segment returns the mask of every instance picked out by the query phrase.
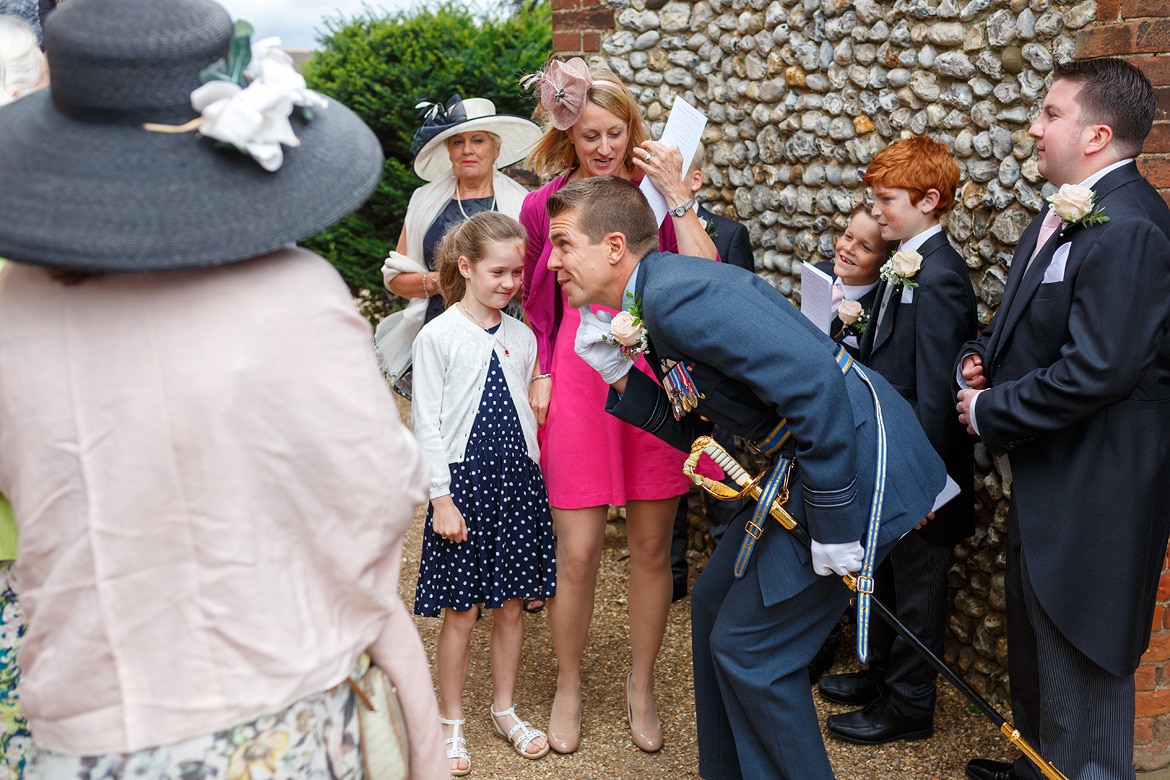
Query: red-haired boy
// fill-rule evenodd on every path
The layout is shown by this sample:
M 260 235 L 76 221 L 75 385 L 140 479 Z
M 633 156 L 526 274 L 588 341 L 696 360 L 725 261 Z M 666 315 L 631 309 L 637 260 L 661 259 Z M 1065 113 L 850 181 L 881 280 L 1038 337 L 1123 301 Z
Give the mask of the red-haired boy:
M 883 237 L 896 250 L 884 266 L 874 308 L 860 343 L 860 361 L 880 373 L 911 404 L 929 440 L 962 490 L 960 495 L 924 519 L 924 523 L 901 539 L 876 571 L 876 593 L 941 658 L 948 616 L 946 575 L 953 545 L 973 532 L 973 443 L 955 418 L 953 394 L 955 356 L 976 331 L 975 299 L 968 269 L 939 224 L 953 204 L 960 172 L 947 145 L 922 135 L 896 141 L 875 156 L 863 177 L 874 193 L 873 213 Z M 846 741 L 869 745 L 932 736 L 937 673 L 905 642 L 877 620 L 870 627 L 871 664 L 863 671 L 823 678 L 818 685 L 822 696 L 838 703 L 864 705 L 862 709 L 828 717 L 828 732 Z

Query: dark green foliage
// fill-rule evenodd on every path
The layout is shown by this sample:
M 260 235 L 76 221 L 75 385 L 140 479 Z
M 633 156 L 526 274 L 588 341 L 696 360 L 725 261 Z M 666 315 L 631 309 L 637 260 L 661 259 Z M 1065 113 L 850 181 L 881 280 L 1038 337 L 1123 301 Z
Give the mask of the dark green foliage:
M 369 289 L 377 299 L 383 296 L 380 268 L 387 252 L 396 246 L 410 194 L 423 183 L 411 170 L 410 139 L 421 121 L 414 106 L 423 98 L 441 102 L 457 91 L 465 97 L 485 97 L 494 101 L 498 112 L 529 116 L 536 100 L 518 86 L 519 77 L 543 66 L 551 51 L 551 12 L 546 1 L 505 13 L 484 14 L 470 11 L 464 3 L 450 2 L 382 17 L 368 8 L 354 19 L 327 19 L 319 41 L 321 48 L 302 68 L 309 86 L 349 106 L 374 130 L 381 142 L 386 159 L 384 178 L 374 196 L 360 211 L 338 225 L 306 241 L 305 245 L 333 261 L 354 290 Z

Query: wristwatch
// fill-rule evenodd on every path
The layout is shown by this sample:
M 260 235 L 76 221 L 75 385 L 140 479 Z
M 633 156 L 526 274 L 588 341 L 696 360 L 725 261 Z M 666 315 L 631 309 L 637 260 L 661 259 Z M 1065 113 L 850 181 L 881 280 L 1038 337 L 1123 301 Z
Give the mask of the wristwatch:
M 695 200 L 693 197 L 670 210 L 671 214 L 676 217 L 682 217 L 695 205 Z

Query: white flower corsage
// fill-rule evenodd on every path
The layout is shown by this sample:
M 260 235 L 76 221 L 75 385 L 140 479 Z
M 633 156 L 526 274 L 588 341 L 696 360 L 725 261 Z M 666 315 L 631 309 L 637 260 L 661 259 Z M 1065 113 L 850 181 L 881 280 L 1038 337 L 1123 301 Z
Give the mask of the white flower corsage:
M 919 285 L 913 279 L 921 267 L 923 258 L 917 251 L 904 249 L 896 251 L 880 270 L 880 278 L 892 284 L 900 284 L 907 288 L 913 289 Z
M 848 331 L 856 335 L 864 334 L 869 321 L 869 313 L 861 306 L 860 302 L 853 300 L 845 300 L 840 305 L 837 311 L 837 315 L 843 326 L 843 332 Z
M 288 120 L 295 108 L 299 107 L 306 119 L 311 119 L 313 108 L 327 108 L 328 102 L 323 96 L 307 88 L 304 78 L 295 69 L 291 57 L 279 48 L 280 38 L 265 38 L 252 47 L 250 40 L 253 29 L 247 22 L 237 21 L 227 60 L 219 60 L 200 73 L 201 86 L 191 94 L 192 107 L 201 113 L 200 134 L 232 146 L 256 160 L 267 171 L 277 171 L 283 163 L 282 146 L 295 147 L 300 143 Z
M 632 303 L 629 308 L 615 314 L 610 324 L 610 334 L 604 338 L 609 343 L 618 346 L 624 358 L 631 360 L 637 357 L 648 348 L 648 335 L 641 317 L 640 302 L 636 297 L 631 296 Z
M 1073 184 L 1063 184 L 1058 192 L 1048 197 L 1047 201 L 1051 204 L 1053 211 L 1065 225 L 1072 225 L 1079 224 L 1087 227 L 1108 221 L 1109 217 L 1095 205 L 1097 197 L 1096 193 L 1084 186 Z

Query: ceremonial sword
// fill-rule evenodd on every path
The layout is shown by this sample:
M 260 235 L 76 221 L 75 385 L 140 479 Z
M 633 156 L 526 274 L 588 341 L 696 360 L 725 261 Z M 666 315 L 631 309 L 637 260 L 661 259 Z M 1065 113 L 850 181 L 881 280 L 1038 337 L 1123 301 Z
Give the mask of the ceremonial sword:
M 1044 759 L 1006 718 L 1001 714 L 955 670 L 933 652 L 926 644 L 901 622 L 893 612 L 877 598 L 871 595 L 870 602 L 874 609 L 893 630 L 916 650 L 984 715 L 996 726 L 1003 736 L 1039 767 L 1043 775 L 1051 780 L 1069 780 L 1052 763 Z M 758 498 L 761 492 L 760 478 L 753 479 L 735 459 L 711 437 L 701 436 L 693 442 L 690 455 L 684 463 L 683 472 L 691 480 L 719 500 L 732 500 L 744 497 Z M 768 512 L 805 546 L 810 546 L 811 540 L 807 532 L 782 505 L 782 499 L 776 498 Z M 704 453 L 741 487 L 739 492 L 720 482 L 695 473 L 699 458 Z M 846 574 L 841 578 L 852 591 L 857 591 L 857 578 L 852 574 Z

